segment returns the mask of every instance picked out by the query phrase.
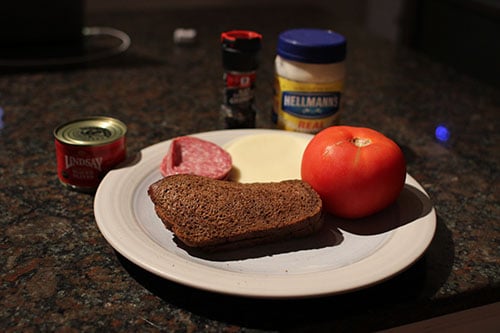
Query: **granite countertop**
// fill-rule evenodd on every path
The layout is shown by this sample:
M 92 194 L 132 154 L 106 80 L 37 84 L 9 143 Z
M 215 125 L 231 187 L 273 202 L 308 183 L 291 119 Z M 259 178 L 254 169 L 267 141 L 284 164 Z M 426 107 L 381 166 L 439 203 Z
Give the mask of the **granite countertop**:
M 500 95 L 497 88 L 478 81 L 412 50 L 375 37 L 358 25 L 313 7 L 254 9 L 105 11 L 88 14 L 88 25 L 113 27 L 129 33 L 132 41 L 130 49 L 122 55 L 78 66 L 28 70 L 2 70 L 0 76 L 0 111 L 2 115 L 0 134 L 0 231 L 0 329 L 7 332 L 30 331 L 192 331 L 312 330 L 367 331 L 391 327 L 494 302 L 500 301 L 499 194 L 498 184 Z M 127 142 L 129 154 L 133 155 L 149 145 L 180 135 L 222 129 L 218 111 L 221 98 L 221 74 L 219 32 L 236 28 L 254 29 L 265 35 L 257 84 L 258 128 L 272 128 L 269 118 L 272 92 L 274 47 L 279 32 L 292 27 L 307 26 L 329 27 L 331 23 L 348 38 L 348 77 L 342 123 L 376 128 L 393 138 L 403 148 L 408 164 L 408 171 L 427 191 L 437 213 L 437 232 L 425 255 L 404 272 L 370 288 L 344 294 L 307 299 L 278 300 L 245 298 L 202 291 L 162 279 L 140 268 L 116 252 L 100 233 L 94 218 L 93 195 L 66 190 L 58 181 L 52 130 L 63 122 L 91 115 L 108 115 L 122 120 L 128 127 Z M 179 26 L 197 28 L 198 42 L 190 46 L 176 46 L 172 40 L 172 31 Z M 441 124 L 448 128 L 451 135 L 449 141 L 441 142 L 435 138 L 435 128 Z

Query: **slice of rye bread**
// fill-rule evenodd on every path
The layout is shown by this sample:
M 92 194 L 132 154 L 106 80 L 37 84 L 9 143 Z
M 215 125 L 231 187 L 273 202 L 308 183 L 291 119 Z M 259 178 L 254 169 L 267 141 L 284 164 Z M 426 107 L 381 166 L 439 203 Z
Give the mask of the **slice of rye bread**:
M 268 183 L 239 183 L 185 174 L 166 177 L 152 184 L 148 189 L 148 193 L 155 206 L 155 211 L 166 227 L 172 231 L 178 239 L 188 246 L 212 251 L 253 245 L 306 236 L 320 229 L 323 223 L 322 214 L 322 203 L 318 194 L 306 183 L 300 180 L 290 180 Z

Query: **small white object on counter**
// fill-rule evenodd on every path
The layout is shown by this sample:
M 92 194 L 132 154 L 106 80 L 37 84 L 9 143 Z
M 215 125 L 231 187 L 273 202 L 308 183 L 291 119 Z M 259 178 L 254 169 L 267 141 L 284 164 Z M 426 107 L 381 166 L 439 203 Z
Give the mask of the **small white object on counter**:
M 176 28 L 173 33 L 173 37 L 174 43 L 179 44 L 190 44 L 195 42 L 197 37 L 197 33 L 196 29 L 188 28 Z

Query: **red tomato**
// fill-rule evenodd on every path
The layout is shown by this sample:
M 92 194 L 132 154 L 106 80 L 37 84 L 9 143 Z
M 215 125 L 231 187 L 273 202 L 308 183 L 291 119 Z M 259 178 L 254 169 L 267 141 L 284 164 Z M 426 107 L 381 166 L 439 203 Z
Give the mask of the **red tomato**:
M 396 143 L 379 132 L 368 128 L 345 126 L 333 126 L 323 130 L 314 136 L 304 151 L 301 168 L 302 179 L 310 184 L 318 193 L 322 199 L 325 210 L 334 215 L 346 218 L 358 218 L 368 216 L 385 208 L 395 201 L 399 195 L 404 185 L 406 176 L 406 164 L 402 151 Z

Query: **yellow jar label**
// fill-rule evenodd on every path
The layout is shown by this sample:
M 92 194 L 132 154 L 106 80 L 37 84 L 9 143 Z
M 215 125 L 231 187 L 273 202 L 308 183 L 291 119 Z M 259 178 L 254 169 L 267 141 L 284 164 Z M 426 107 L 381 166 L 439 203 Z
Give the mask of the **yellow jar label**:
M 275 78 L 275 86 L 273 112 L 273 120 L 276 124 L 278 128 L 288 130 L 310 133 L 315 133 L 338 122 L 341 105 L 341 98 L 344 82 L 342 80 L 326 83 L 310 83 L 294 81 L 287 79 L 277 75 Z

